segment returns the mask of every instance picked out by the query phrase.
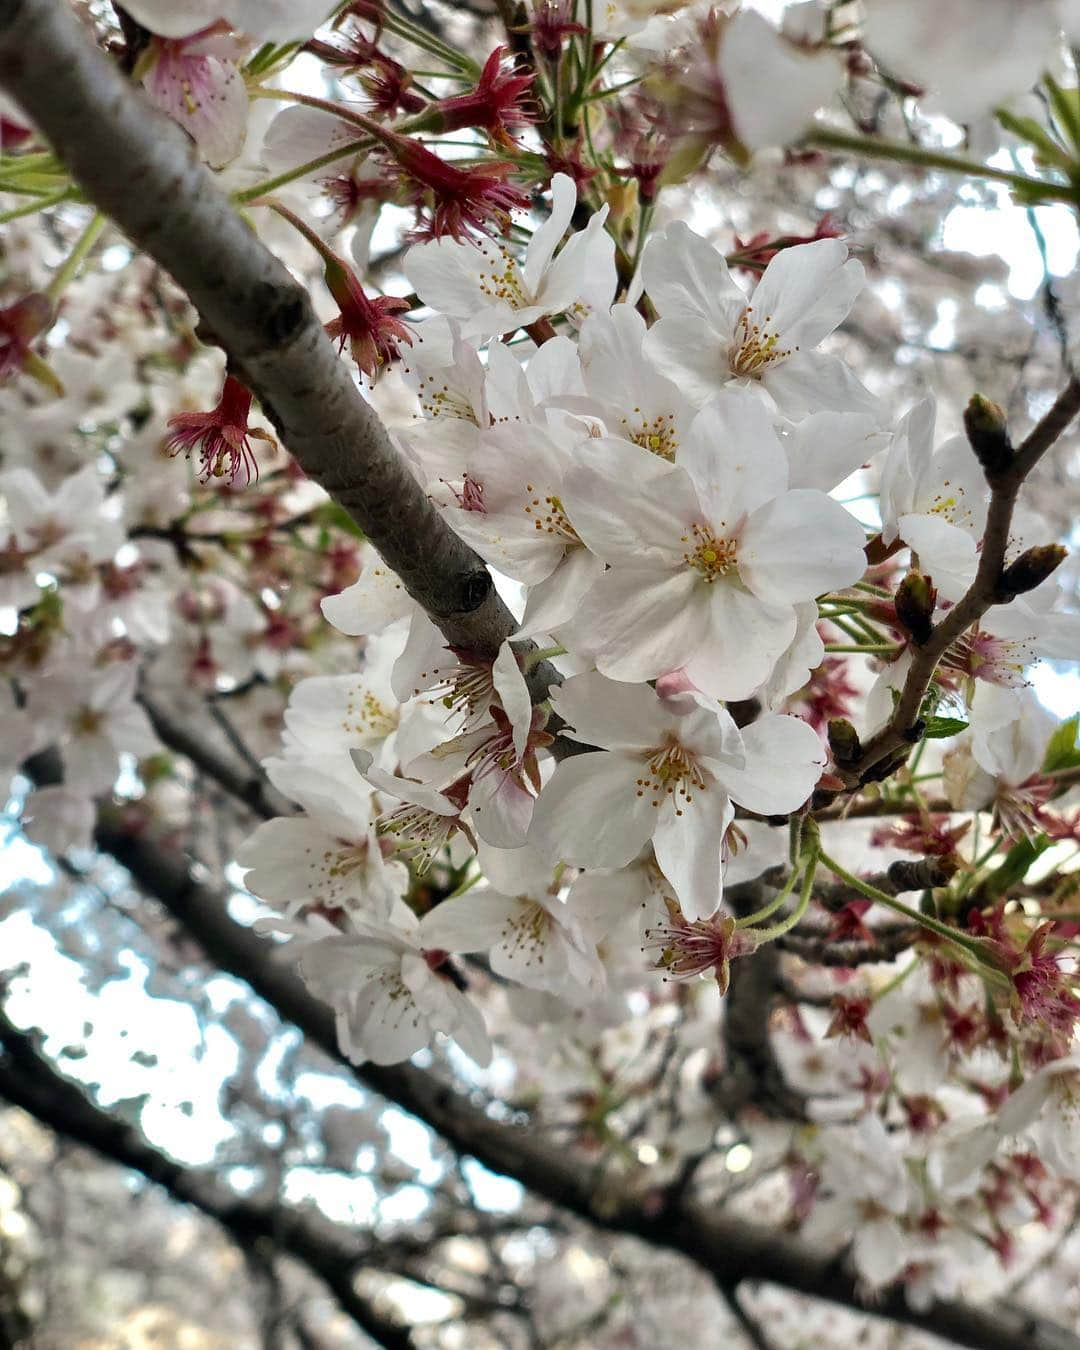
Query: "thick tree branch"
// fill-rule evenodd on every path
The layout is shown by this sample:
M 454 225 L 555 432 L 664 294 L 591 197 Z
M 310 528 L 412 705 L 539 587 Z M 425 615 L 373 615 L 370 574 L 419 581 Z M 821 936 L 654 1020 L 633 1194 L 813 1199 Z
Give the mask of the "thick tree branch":
M 318 1223 L 310 1213 L 263 1205 L 223 1194 L 210 1178 L 183 1166 L 150 1145 L 136 1129 L 93 1104 L 78 1085 L 60 1075 L 36 1049 L 32 1037 L 18 1030 L 0 1011 L 0 1097 L 26 1111 L 60 1135 L 74 1140 L 114 1162 L 135 1170 L 162 1187 L 177 1201 L 190 1204 L 219 1223 L 244 1250 L 257 1241 L 266 1241 L 298 1260 L 329 1287 L 344 1311 L 377 1344 L 392 1350 L 411 1350 L 415 1343 L 407 1329 L 383 1317 L 354 1288 L 354 1277 L 363 1260 L 374 1254 L 373 1245 L 328 1223 Z
M 502 1123 L 438 1078 L 407 1064 L 389 1067 L 349 1065 L 337 1047 L 332 1011 L 309 994 L 297 976 L 274 960 L 267 942 L 227 916 L 224 893 L 193 878 L 185 858 L 160 852 L 149 840 L 133 837 L 103 818 L 96 841 L 131 873 L 138 885 L 161 902 L 217 965 L 242 979 L 331 1058 L 347 1067 L 361 1083 L 427 1123 L 460 1153 L 473 1156 L 490 1169 L 515 1179 L 534 1195 L 605 1228 L 683 1253 L 729 1288 L 747 1279 L 764 1281 L 924 1329 L 975 1350 L 1080 1350 L 1080 1340 L 1056 1325 L 1014 1309 L 981 1309 L 943 1302 L 924 1312 L 909 1307 L 902 1291 L 892 1291 L 869 1305 L 861 1299 L 857 1281 L 829 1256 L 792 1239 L 685 1197 L 657 1216 L 636 1197 L 622 1193 L 588 1163 L 555 1148 L 525 1126 Z
M 157 110 L 93 43 L 64 0 L 0 0 L 0 82 L 46 135 L 87 196 L 175 278 L 272 419 L 283 442 L 307 474 L 348 511 L 413 596 L 432 616 L 451 645 L 493 657 L 516 624 L 495 592 L 483 561 L 449 529 L 413 476 L 322 329 L 306 293 L 230 204 L 180 128 Z

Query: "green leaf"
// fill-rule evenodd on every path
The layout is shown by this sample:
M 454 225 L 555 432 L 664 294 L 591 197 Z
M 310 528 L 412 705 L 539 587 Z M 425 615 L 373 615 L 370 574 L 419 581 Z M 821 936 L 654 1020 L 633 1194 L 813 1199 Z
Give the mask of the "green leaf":
M 998 897 L 1014 885 L 1022 881 L 1035 861 L 1052 845 L 1052 841 L 1043 833 L 1031 838 L 1024 838 L 1014 845 L 1006 855 L 1002 863 L 987 879 L 984 885 L 984 892 L 991 897 Z
M 1046 78 L 1046 86 L 1049 92 L 1055 118 L 1059 126 L 1070 142 L 1075 152 L 1080 150 L 1080 92 L 1077 88 L 1063 89 L 1049 74 Z
M 926 720 L 925 739 L 942 739 L 956 735 L 967 729 L 970 723 L 960 718 L 937 716 L 932 716 Z
M 1080 746 L 1077 742 L 1080 729 L 1080 712 L 1060 725 L 1051 736 L 1047 745 L 1042 767 L 1044 773 L 1070 769 L 1080 766 Z
M 328 502 L 320 508 L 315 518 L 317 523 L 325 527 L 339 529 L 359 540 L 363 540 L 367 537 L 361 528 L 341 505 L 335 502 Z
M 1018 116 L 1003 109 L 999 109 L 996 114 L 998 120 L 1004 128 L 1033 147 L 1039 160 L 1047 164 L 1068 170 L 1073 166 L 1072 156 L 1036 121 L 1029 117 Z

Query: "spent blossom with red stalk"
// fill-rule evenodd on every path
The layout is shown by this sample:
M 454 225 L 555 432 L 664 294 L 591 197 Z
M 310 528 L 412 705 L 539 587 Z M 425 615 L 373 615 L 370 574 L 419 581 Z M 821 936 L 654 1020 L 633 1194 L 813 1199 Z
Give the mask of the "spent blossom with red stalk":
M 1055 925 L 1052 920 L 1042 923 L 1030 934 L 1022 945 L 1006 925 L 1004 905 L 999 905 L 988 918 L 976 910 L 968 924 L 976 931 L 985 933 L 996 962 L 1008 976 L 1012 986 L 1012 1008 L 1018 1020 L 1051 1029 L 1068 1038 L 1080 1016 L 1080 1000 L 1070 987 L 1070 976 L 1062 965 L 1060 953 L 1048 951 L 1047 944 L 1053 938 Z
M 646 930 L 646 949 L 660 949 L 654 965 L 671 979 L 685 981 L 711 973 L 715 978 L 721 995 L 726 994 L 730 980 L 730 960 L 755 952 L 760 941 L 754 931 L 737 928 L 735 917 L 720 910 L 710 918 L 688 921 L 675 901 L 665 900 L 668 922 Z
M 34 292 L 23 297 L 11 305 L 0 309 L 0 386 L 11 380 L 24 372 L 61 395 L 63 390 L 57 378 L 42 359 L 33 352 L 31 344 L 51 326 L 54 315 L 54 307 L 46 294 Z
M 379 137 L 389 154 L 408 176 L 407 190 L 418 211 L 417 225 L 411 237 L 416 240 L 450 238 L 466 241 L 479 234 L 492 237 L 495 230 L 504 234 L 509 228 L 511 210 L 528 208 L 529 198 L 524 192 L 505 180 L 515 172 L 515 166 L 505 161 L 472 162 L 468 167 L 459 167 L 445 162 L 415 139 L 380 130 Z
M 588 29 L 574 19 L 576 0 L 536 0 L 533 6 L 533 19 L 529 29 L 534 50 L 551 61 L 559 61 L 564 42 L 572 36 L 588 36 Z
M 825 1038 L 850 1037 L 862 1040 L 869 1044 L 873 1044 L 873 1038 L 866 1020 L 873 1005 L 872 1000 L 867 996 L 846 997 L 838 996 L 833 1001 L 834 1014 L 825 1032 Z
M 338 343 L 339 351 L 348 343 L 353 357 L 361 371 L 374 380 L 380 368 L 400 358 L 399 343 L 413 344 L 409 328 L 395 316 L 409 308 L 407 300 L 389 296 L 369 297 L 351 268 L 339 258 L 327 260 L 324 274 L 327 285 L 339 308 L 339 316 L 326 324 L 326 333 Z
M 273 437 L 262 429 L 248 425 L 252 401 L 251 392 L 235 377 L 227 374 L 217 406 L 207 413 L 180 413 L 169 418 L 168 425 L 172 430 L 164 445 L 173 454 L 183 452 L 189 456 L 198 447 L 200 457 L 199 474 L 203 482 L 227 476 L 233 484 L 242 481 L 246 484 L 260 475 L 252 443 L 253 438 L 274 444 Z
M 440 100 L 431 110 L 432 127 L 443 132 L 472 128 L 484 130 L 493 141 L 510 148 L 516 148 L 512 133 L 536 121 L 536 108 L 530 105 L 528 95 L 535 78 L 535 72 L 517 73 L 512 63 L 504 61 L 508 50 L 504 45 L 493 50 L 486 61 L 475 89 L 466 93 Z

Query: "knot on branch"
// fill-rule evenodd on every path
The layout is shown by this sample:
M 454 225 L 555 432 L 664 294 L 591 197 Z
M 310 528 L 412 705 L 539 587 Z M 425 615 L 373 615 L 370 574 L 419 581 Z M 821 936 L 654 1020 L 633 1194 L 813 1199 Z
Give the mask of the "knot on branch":
M 914 569 L 907 573 L 897 589 L 895 596 L 896 617 L 915 645 L 922 646 L 928 642 L 933 631 L 933 617 L 937 601 L 937 590 L 931 578 Z
M 462 577 L 460 584 L 460 598 L 459 613 L 470 613 L 479 608 L 487 599 L 493 588 L 492 578 L 486 568 L 479 568 Z
M 253 306 L 256 318 L 256 325 L 264 348 L 273 348 L 285 345 L 294 339 L 306 324 L 310 307 L 306 292 L 297 285 L 287 286 L 268 282 L 260 285 L 253 296 Z

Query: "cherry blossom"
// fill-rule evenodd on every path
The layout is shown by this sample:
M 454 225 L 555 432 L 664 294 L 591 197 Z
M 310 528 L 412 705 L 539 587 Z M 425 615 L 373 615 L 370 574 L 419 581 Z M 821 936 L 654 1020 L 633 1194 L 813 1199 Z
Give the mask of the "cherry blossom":
M 529 839 L 550 858 L 588 867 L 622 867 L 633 861 L 651 839 L 659 867 L 672 886 L 686 919 L 708 918 L 721 902 L 723 839 L 734 817 L 734 801 L 765 815 L 795 809 L 809 795 L 826 761 L 819 739 L 807 725 L 791 717 L 765 716 L 740 733 L 726 710 L 702 695 L 686 694 L 666 701 L 645 686 L 617 683 L 593 672 L 572 677 L 552 694 L 552 702 L 572 738 L 600 749 L 564 760 L 544 788 L 534 810 Z
M 595 451 L 568 475 L 561 501 L 578 537 L 610 567 L 589 592 L 577 620 L 583 642 L 593 653 L 599 670 L 615 679 L 648 679 L 681 666 L 699 688 L 718 698 L 745 698 L 766 681 L 797 632 L 796 604 L 857 580 L 865 568 L 862 529 L 838 503 L 814 489 L 787 491 L 788 465 L 762 403 L 747 391 L 728 391 L 700 412 L 671 470 L 653 481 L 632 481 Z
M 567 901 L 559 896 L 551 866 L 527 847 L 504 854 L 482 847 L 479 852 L 480 865 L 492 885 L 443 902 L 423 920 L 424 941 L 452 953 L 488 951 L 493 971 L 527 987 L 575 998 L 584 990 L 603 982 L 603 971 L 592 944 L 587 939 L 580 920 Z
M 394 1063 L 403 1060 L 431 1042 L 437 1031 L 453 1038 L 476 1063 L 484 1067 L 491 1059 L 491 1048 L 480 1013 L 443 968 L 446 954 L 425 945 L 423 926 L 406 910 L 399 908 L 391 923 L 354 922 L 354 931 L 306 943 L 300 957 L 301 972 L 312 989 L 335 1008 L 340 1049 L 354 1062 Z
M 53 494 L 47 491 L 32 471 L 15 467 L 0 474 L 0 495 L 5 501 L 10 522 L 5 564 L 0 571 L 0 602 L 21 606 L 31 603 L 38 596 L 37 574 L 51 574 L 66 583 L 66 595 L 77 604 L 92 605 L 97 596 L 96 565 L 112 559 L 124 537 L 112 505 L 107 500 L 101 477 L 95 467 L 90 465 L 64 479 Z
M 64 764 L 66 787 L 89 794 L 107 790 L 118 776 L 120 754 L 150 755 L 160 748 L 145 711 L 134 702 L 137 669 L 132 662 L 119 662 L 96 673 L 59 669 L 34 683 L 27 705 L 44 738 L 57 741 Z
M 901 78 L 927 91 L 927 110 L 940 111 L 963 123 L 988 112 L 1013 96 L 1027 92 L 1052 60 L 1061 22 L 1059 7 L 1055 0 L 1040 0 L 1021 6 L 1010 0 L 948 0 L 941 4 L 927 0 L 874 0 L 866 6 L 866 44 L 890 75 Z
M 384 859 L 376 834 L 372 791 L 347 760 L 341 773 L 331 777 L 325 770 L 279 761 L 273 770 L 274 785 L 304 806 L 305 816 L 269 819 L 252 835 L 236 857 L 240 866 L 250 868 L 244 881 L 248 889 L 292 918 L 307 907 L 329 917 L 342 910 L 359 917 L 384 921 L 408 884 L 407 870 L 399 863 Z
M 785 415 L 797 419 L 819 409 L 874 412 L 873 400 L 839 359 L 813 350 L 846 316 L 864 283 L 863 269 L 840 240 L 827 239 L 782 250 L 770 262 L 751 296 L 736 284 L 721 253 L 681 221 L 650 237 L 641 266 L 645 288 L 660 316 L 645 338 L 645 352 L 699 406 L 732 381 L 761 387 Z
M 900 422 L 882 469 L 881 502 L 883 543 L 892 544 L 899 537 L 918 554 L 924 570 L 932 576 L 943 598 L 957 600 L 973 579 L 977 563 L 976 542 L 984 522 L 988 490 L 983 472 L 964 437 L 952 437 L 935 451 L 933 445 L 936 408 L 931 398 L 915 406 Z
M 207 27 L 219 19 L 225 19 L 237 29 L 265 41 L 279 42 L 308 37 L 330 12 L 329 0 L 181 0 L 180 4 L 167 0 L 132 0 L 125 7 L 132 17 L 158 35 L 169 38 L 185 37 Z
M 188 132 L 211 167 L 222 168 L 241 152 L 247 132 L 248 108 L 247 92 L 237 64 L 248 44 L 229 33 L 222 25 L 217 24 L 178 38 L 155 38 L 150 45 L 143 81 L 150 98 Z
M 615 290 L 614 244 L 604 227 L 607 209 L 594 213 L 586 229 L 573 234 L 556 256 L 556 250 L 570 224 L 577 197 L 575 185 L 566 174 L 557 174 L 551 179 L 552 209 L 542 225 L 534 232 L 520 266 L 510 249 L 489 239 L 475 244 L 437 238 L 410 251 L 405 267 L 410 282 L 424 303 L 461 322 L 463 336 L 489 336 L 524 327 L 546 316 L 577 310 L 582 314 L 609 306 Z

